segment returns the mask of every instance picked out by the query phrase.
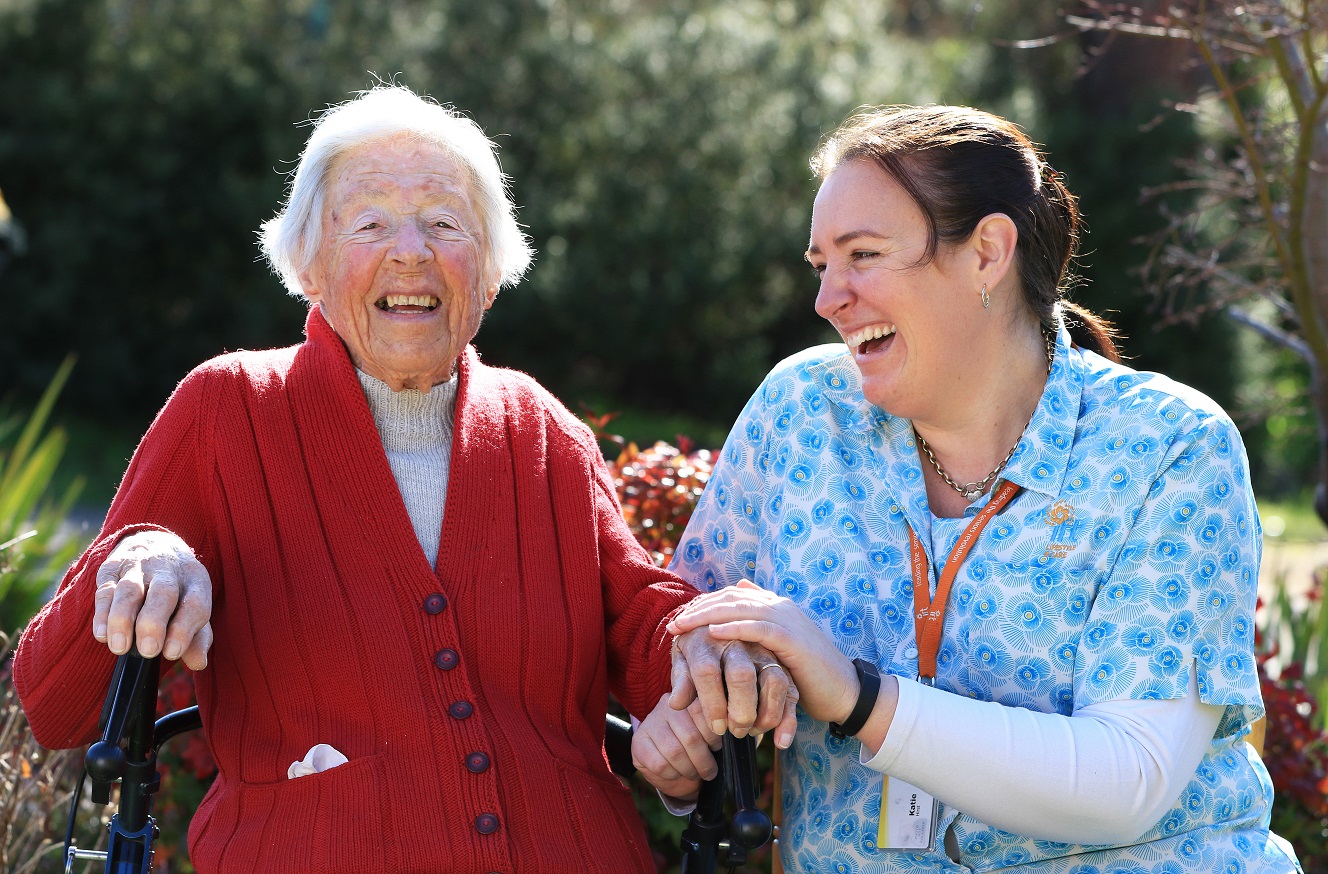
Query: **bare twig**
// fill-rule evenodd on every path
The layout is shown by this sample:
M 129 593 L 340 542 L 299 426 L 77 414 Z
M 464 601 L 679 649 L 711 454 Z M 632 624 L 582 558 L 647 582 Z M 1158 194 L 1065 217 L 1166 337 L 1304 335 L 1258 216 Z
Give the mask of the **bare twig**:
M 1313 361 L 1313 352 L 1305 342 L 1295 335 L 1255 317 L 1234 303 L 1225 307 L 1224 312 L 1235 321 L 1251 329 L 1267 339 L 1293 351 L 1308 362 Z

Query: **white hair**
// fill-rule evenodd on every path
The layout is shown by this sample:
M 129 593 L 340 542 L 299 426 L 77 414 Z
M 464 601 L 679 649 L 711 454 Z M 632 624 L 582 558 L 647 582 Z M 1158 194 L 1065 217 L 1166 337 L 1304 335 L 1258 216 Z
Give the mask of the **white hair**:
M 348 102 L 329 108 L 318 117 L 290 183 L 286 202 L 278 215 L 264 223 L 258 235 L 263 253 L 292 296 L 306 297 L 299 275 L 311 265 L 321 243 L 323 206 L 326 188 L 339 159 L 349 151 L 373 141 L 404 134 L 416 136 L 439 146 L 461 164 L 468 178 L 471 198 L 479 216 L 485 287 L 495 282 L 503 286 L 515 285 L 534 258 L 530 242 L 517 223 L 507 181 L 497 161 L 496 148 L 476 123 L 453 109 L 419 96 L 403 86 L 384 85 L 360 92 Z

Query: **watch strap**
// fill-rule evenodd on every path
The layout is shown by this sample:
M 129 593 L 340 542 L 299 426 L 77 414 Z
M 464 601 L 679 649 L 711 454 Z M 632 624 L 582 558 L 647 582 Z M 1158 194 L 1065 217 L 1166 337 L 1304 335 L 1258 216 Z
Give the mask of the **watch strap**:
M 853 710 L 843 723 L 829 722 L 829 729 L 832 735 L 839 738 L 854 736 L 864 727 L 874 708 L 880 689 L 880 675 L 875 665 L 859 658 L 852 660 L 860 686 L 859 696 Z

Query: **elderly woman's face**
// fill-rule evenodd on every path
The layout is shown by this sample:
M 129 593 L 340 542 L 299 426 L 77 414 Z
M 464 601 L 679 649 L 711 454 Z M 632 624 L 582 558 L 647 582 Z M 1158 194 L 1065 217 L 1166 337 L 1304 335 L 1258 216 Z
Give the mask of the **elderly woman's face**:
M 300 276 L 309 298 L 321 305 L 330 324 L 343 340 L 356 367 L 398 389 L 413 388 L 423 391 L 449 378 L 455 360 L 478 329 L 483 314 L 497 294 L 497 283 L 484 283 L 481 228 L 462 167 L 437 145 L 404 136 L 361 145 L 340 158 L 327 185 L 322 222 L 322 242 L 311 267 Z

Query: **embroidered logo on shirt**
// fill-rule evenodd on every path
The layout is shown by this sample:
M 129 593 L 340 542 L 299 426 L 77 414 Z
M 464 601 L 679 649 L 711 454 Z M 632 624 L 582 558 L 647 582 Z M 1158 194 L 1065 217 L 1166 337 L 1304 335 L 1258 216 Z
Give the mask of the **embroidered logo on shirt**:
M 1045 558 L 1064 558 L 1078 546 L 1073 542 L 1075 523 L 1074 507 L 1066 501 L 1060 500 L 1047 510 L 1045 522 L 1051 529 L 1050 541 L 1044 553 Z

